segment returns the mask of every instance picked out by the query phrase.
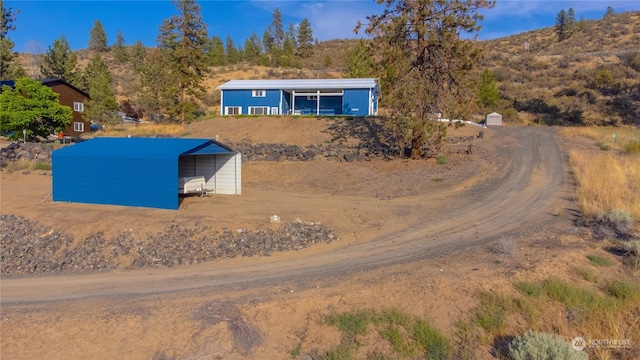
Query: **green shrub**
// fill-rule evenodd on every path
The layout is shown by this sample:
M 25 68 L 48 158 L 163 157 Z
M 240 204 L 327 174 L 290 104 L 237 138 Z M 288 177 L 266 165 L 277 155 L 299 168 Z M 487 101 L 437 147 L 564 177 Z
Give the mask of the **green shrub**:
M 437 360 L 440 359 L 449 359 L 452 351 L 452 346 L 448 339 L 428 322 L 423 320 L 419 320 L 414 327 L 414 339 L 420 344 L 424 350 L 425 358 Z
M 335 326 L 343 333 L 350 336 L 366 334 L 368 325 L 372 319 L 372 315 L 371 311 L 361 311 L 353 313 L 344 313 L 329 315 L 325 317 L 325 323 L 328 325 Z
M 513 340 L 509 346 L 509 359 L 516 360 L 586 360 L 590 357 L 584 352 L 575 350 L 572 346 L 557 335 L 542 333 L 538 333 L 529 331 L 524 335 Z
M 522 282 L 515 283 L 514 286 L 520 291 L 526 295 L 536 297 L 538 297 L 543 294 L 543 287 L 538 284 L 527 282 L 522 281 Z
M 613 263 L 608 259 L 600 255 L 592 254 L 590 254 L 585 257 L 590 261 L 592 265 L 600 267 L 607 267 L 612 265 Z
M 443 165 L 448 163 L 448 159 L 445 155 L 441 155 L 437 157 L 437 163 Z
M 604 151 L 608 151 L 612 149 L 612 147 L 610 145 L 603 141 L 599 141 L 596 143 L 599 148 Z
M 622 300 L 640 300 L 640 286 L 635 282 L 628 280 L 617 280 L 607 284 L 604 289 L 609 295 L 615 298 Z
M 507 300 L 495 294 L 485 292 L 481 292 L 478 294 L 479 300 L 479 304 L 476 310 L 474 322 L 484 329 L 492 333 L 497 334 L 501 332 L 504 329 L 506 320 L 506 304 Z

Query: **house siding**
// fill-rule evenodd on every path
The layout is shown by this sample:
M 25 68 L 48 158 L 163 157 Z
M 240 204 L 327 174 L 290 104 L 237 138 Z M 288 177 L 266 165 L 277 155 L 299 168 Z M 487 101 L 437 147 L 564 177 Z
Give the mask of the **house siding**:
M 50 87 L 55 92 L 59 94 L 59 103 L 70 107 L 72 111 L 72 123 L 64 128 L 64 135 L 73 136 L 78 136 L 90 132 L 90 122 L 83 119 L 83 112 L 74 111 L 74 102 L 80 102 L 84 104 L 88 99 L 88 97 L 65 83 L 61 82 L 50 85 L 45 82 L 44 84 Z M 80 132 L 74 130 L 74 123 L 83 123 L 84 131 Z
M 365 116 L 369 115 L 369 107 L 370 89 L 345 89 L 343 97 L 343 107 L 342 111 L 344 115 Z
M 226 90 L 223 92 L 224 102 L 222 109 L 222 115 L 224 115 L 224 107 L 241 107 L 241 114 L 249 114 L 249 107 L 261 106 L 270 107 L 280 107 L 280 91 L 272 89 L 268 90 L 265 90 L 265 97 L 252 97 L 252 90 L 264 90 L 262 89 L 249 89 L 245 90 Z

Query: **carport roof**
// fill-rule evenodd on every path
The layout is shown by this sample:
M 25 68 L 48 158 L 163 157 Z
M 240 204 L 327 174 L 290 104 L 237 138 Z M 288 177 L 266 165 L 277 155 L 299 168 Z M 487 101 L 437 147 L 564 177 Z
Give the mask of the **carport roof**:
M 378 84 L 378 80 L 374 78 L 351 78 L 349 79 L 292 79 L 270 80 L 232 80 L 216 87 L 221 90 L 243 90 L 250 89 L 254 90 L 279 89 L 285 90 L 312 89 L 350 89 L 375 88 Z
M 226 154 L 236 152 L 224 145 L 209 139 L 175 138 L 127 138 L 100 137 L 84 141 L 73 146 L 69 146 L 56 151 L 58 155 L 76 156 L 101 158 L 128 158 L 132 159 L 177 157 L 183 155 Z

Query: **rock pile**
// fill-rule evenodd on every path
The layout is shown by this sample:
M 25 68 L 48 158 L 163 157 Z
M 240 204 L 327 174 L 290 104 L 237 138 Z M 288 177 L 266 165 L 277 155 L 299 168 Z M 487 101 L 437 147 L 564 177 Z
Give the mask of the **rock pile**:
M 242 154 L 243 161 L 311 161 L 322 158 L 331 161 L 344 161 L 348 162 L 359 161 L 369 161 L 375 158 L 392 158 L 397 157 L 401 154 L 400 150 L 381 146 L 377 148 L 365 148 L 335 144 L 330 144 L 312 145 L 305 147 L 301 147 L 296 145 L 276 144 L 254 144 L 244 142 L 240 143 L 228 143 L 229 146 Z
M 5 168 L 9 163 L 21 160 L 28 160 L 26 161 L 35 160 L 43 163 L 50 164 L 53 147 L 51 144 L 41 143 L 13 143 L 1 149 L 0 150 L 0 167 Z
M 251 231 L 244 229 L 231 230 L 227 229 L 217 230 L 199 223 L 189 227 L 174 225 L 158 233 L 148 233 L 137 239 L 131 231 L 123 231 L 108 239 L 101 233 L 94 233 L 73 247 L 73 237 L 67 234 L 49 229 L 31 221 L 12 215 L 1 215 L 0 220 L 0 248 L 1 270 L 2 275 L 71 271 L 75 272 L 150 267 L 171 267 L 177 265 L 192 264 L 220 259 L 242 256 L 269 256 L 272 252 L 297 250 L 309 247 L 315 244 L 329 243 L 338 239 L 321 223 L 305 222 L 298 220 L 282 224 L 278 229 L 262 229 Z

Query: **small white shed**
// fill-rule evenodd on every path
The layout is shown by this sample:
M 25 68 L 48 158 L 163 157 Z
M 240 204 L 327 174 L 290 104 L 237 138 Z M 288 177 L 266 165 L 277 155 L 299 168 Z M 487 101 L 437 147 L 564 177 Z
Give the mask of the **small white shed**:
M 496 112 L 494 112 L 485 116 L 485 125 L 490 126 L 502 126 L 502 115 Z

